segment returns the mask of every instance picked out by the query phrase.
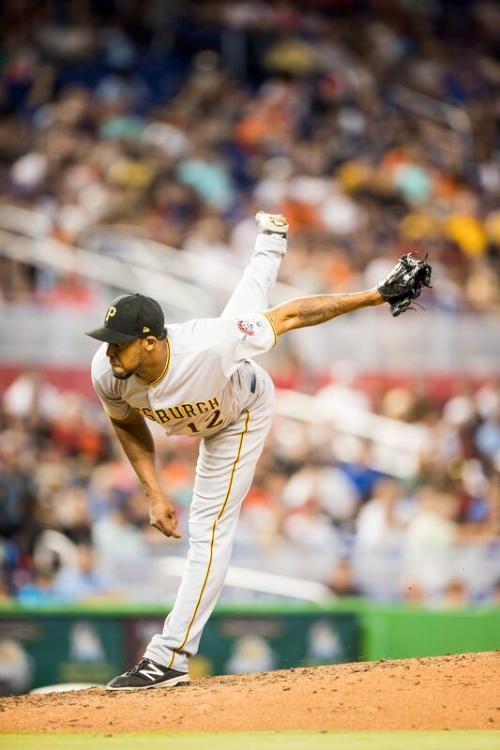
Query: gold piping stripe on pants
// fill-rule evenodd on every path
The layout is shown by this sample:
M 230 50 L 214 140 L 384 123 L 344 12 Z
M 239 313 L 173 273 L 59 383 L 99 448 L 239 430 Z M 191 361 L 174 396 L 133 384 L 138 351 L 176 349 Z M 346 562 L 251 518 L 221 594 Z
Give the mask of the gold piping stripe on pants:
M 243 441 L 244 436 L 247 432 L 250 415 L 250 411 L 246 409 L 246 417 L 244 426 L 240 436 L 238 448 L 236 457 L 232 465 L 228 488 L 221 508 L 212 526 L 209 559 L 205 576 L 199 597 L 182 643 L 172 652 L 172 656 L 167 668 L 172 668 L 177 651 L 181 651 L 188 640 L 191 628 L 198 612 L 208 580 L 213 559 L 213 553 L 215 541 L 215 534 L 218 522 L 222 517 L 229 499 L 233 483 L 235 471 L 240 458 Z

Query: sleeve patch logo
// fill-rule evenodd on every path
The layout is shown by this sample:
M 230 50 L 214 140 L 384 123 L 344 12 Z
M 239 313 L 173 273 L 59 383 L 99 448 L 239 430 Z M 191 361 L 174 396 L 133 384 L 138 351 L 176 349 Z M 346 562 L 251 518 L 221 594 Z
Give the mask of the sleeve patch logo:
M 248 320 L 239 320 L 237 324 L 239 330 L 244 334 L 249 336 L 253 336 L 255 332 L 254 327 L 254 323 Z

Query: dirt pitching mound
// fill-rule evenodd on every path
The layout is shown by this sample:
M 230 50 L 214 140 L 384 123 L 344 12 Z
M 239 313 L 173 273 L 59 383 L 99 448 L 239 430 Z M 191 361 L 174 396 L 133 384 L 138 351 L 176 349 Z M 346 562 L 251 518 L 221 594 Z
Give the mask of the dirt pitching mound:
M 500 710 L 498 688 L 500 669 L 500 652 L 395 661 L 384 661 L 288 670 L 247 675 L 206 678 L 183 687 L 126 692 L 107 692 L 99 687 L 79 692 L 11 697 L 0 700 L 0 732 L 106 732 L 239 731 L 285 729 L 474 729 L 500 729 Z

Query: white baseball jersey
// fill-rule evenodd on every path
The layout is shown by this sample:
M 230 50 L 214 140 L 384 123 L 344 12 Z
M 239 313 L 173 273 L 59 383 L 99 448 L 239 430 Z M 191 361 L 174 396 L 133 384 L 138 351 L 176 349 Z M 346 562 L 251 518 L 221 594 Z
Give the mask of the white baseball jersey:
M 272 348 L 276 338 L 271 322 L 264 313 L 252 313 L 243 318 L 220 318 L 196 319 L 180 324 L 169 325 L 167 329 L 167 358 L 164 371 L 157 380 L 147 385 L 137 374 L 125 380 L 114 377 L 106 352 L 107 344 L 103 344 L 95 354 L 92 364 L 92 379 L 95 390 L 109 416 L 116 420 L 124 419 L 132 408 L 158 424 L 170 435 L 210 436 L 232 422 L 240 415 L 248 400 L 250 393 L 252 373 L 244 364 L 247 360 Z

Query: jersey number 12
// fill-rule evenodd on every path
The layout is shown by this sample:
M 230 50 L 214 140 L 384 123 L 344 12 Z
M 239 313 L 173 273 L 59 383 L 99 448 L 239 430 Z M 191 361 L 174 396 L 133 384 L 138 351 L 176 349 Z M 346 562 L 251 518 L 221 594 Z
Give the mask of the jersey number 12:
M 211 416 L 209 421 L 206 426 L 208 430 L 209 429 L 222 425 L 223 421 L 220 417 L 220 410 L 216 409 Z M 193 434 L 199 433 L 200 431 L 193 422 L 187 424 Z

